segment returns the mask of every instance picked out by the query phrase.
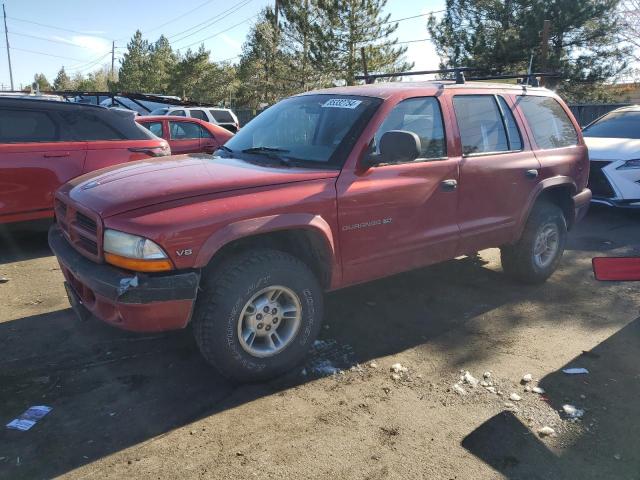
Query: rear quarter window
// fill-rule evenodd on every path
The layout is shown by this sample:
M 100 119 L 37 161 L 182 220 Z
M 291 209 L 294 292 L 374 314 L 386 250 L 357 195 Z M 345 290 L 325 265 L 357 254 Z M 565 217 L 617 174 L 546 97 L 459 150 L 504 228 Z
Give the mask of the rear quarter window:
M 518 103 L 531 130 L 537 145 L 542 149 L 550 149 L 567 147 L 577 145 L 578 141 L 578 136 L 573 124 L 563 108 L 553 97 L 529 96 L 518 96 Z
M 42 142 L 51 142 L 62 141 L 61 128 L 47 112 L 24 109 L 25 110 L 9 109 L 0 109 L 0 143 L 19 143 Z
M 215 120 L 219 123 L 233 123 L 236 121 L 235 120 L 229 111 L 223 110 L 209 110 L 209 111 Z
M 135 121 L 133 116 L 123 116 L 111 111 L 98 109 L 90 111 L 85 111 L 78 109 L 60 112 L 61 117 L 66 121 L 70 128 L 76 139 L 86 141 L 97 141 L 104 140 L 108 141 L 119 140 L 145 140 L 150 138 L 154 138 L 147 130 L 139 125 Z

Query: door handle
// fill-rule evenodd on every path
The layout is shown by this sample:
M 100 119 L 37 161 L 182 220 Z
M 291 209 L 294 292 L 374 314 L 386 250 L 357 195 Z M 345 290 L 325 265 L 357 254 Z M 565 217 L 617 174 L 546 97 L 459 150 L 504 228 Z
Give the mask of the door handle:
M 528 178 L 534 179 L 538 177 L 539 173 L 537 169 L 530 169 L 525 172 L 525 176 Z
M 441 188 L 446 191 L 452 191 L 456 189 L 457 187 L 457 180 L 453 179 L 448 179 L 441 182 Z
M 48 152 L 50 153 L 45 153 L 44 156 L 46 158 L 51 158 L 68 157 L 70 156 L 70 152 Z

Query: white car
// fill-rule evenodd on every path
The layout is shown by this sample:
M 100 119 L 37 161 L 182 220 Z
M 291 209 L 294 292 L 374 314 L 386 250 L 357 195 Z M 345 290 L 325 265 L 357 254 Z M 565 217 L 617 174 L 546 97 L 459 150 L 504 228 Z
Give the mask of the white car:
M 210 107 L 193 107 L 171 106 L 155 109 L 147 115 L 160 115 L 183 116 L 196 118 L 214 124 L 218 125 L 234 133 L 238 131 L 240 127 L 238 118 L 232 110 L 226 108 Z
M 593 202 L 617 207 L 630 208 L 640 208 L 640 105 L 635 105 L 614 110 L 601 117 L 586 127 L 583 131 L 590 158 L 590 171 L 589 186 L 593 194 Z

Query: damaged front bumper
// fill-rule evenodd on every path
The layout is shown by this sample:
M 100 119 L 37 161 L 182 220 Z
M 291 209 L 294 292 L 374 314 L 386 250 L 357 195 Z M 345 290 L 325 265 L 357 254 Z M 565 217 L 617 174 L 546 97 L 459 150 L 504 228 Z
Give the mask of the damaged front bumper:
M 65 278 L 67 291 L 72 307 L 81 318 L 85 318 L 91 314 L 112 325 L 127 330 L 145 332 L 163 331 L 184 328 L 190 320 L 194 306 L 199 283 L 200 275 L 198 271 L 183 271 L 158 274 L 146 274 L 126 271 L 107 264 L 97 264 L 84 257 L 69 244 L 58 227 L 54 225 L 49 232 L 49 246 L 57 258 Z

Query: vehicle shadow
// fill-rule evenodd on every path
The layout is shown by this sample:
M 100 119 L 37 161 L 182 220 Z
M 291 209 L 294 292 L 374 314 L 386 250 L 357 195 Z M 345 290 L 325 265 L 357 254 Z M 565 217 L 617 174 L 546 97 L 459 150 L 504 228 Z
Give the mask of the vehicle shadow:
M 483 257 L 471 256 L 326 295 L 326 327 L 305 365 L 270 383 L 242 386 L 234 385 L 222 378 L 202 359 L 188 330 L 171 334 L 141 335 L 118 331 L 96 320 L 79 322 L 69 309 L 0 323 L 0 418 L 6 423 L 33 405 L 50 405 L 53 411 L 27 433 L 0 428 L 0 478 L 48 478 L 60 475 L 114 453 L 161 436 L 175 429 L 257 399 L 312 381 L 320 376 L 314 367 L 325 360 L 340 368 L 421 346 L 434 347 L 446 352 L 452 371 L 470 358 L 481 359 L 488 354 L 492 340 L 466 328 L 468 322 L 498 308 L 507 310 L 502 320 L 505 333 L 530 321 L 515 308 L 524 302 L 545 307 L 551 313 L 541 320 L 556 328 L 566 315 L 562 313 L 576 303 L 593 301 L 591 290 L 574 288 L 590 275 L 590 264 L 569 262 L 558 273 L 559 278 L 544 285 L 529 287 L 514 284 L 497 269 L 491 269 Z M 607 316 L 612 298 L 599 301 L 590 314 L 581 316 L 580 322 L 595 328 L 608 324 L 622 324 L 621 320 Z M 445 334 L 455 329 L 456 336 Z
M 462 441 L 462 446 L 509 479 L 592 479 L 615 478 L 640 479 L 640 451 L 637 447 L 638 433 L 640 426 L 640 374 L 636 364 L 640 354 L 640 317 L 591 350 L 585 352 L 568 363 L 565 367 L 586 367 L 589 371 L 588 375 L 568 375 L 559 370 L 543 378 L 540 384 L 546 391 L 546 397 L 554 410 L 561 411 L 564 404 L 572 404 L 586 411 L 579 425 L 580 432 L 576 438 L 553 438 L 543 441 L 510 411 L 503 411 L 482 424 Z
M 47 242 L 47 232 L 52 222 L 48 220 L 39 221 L 5 225 L 0 224 L 0 264 L 13 263 L 11 262 L 23 261 L 52 255 Z

